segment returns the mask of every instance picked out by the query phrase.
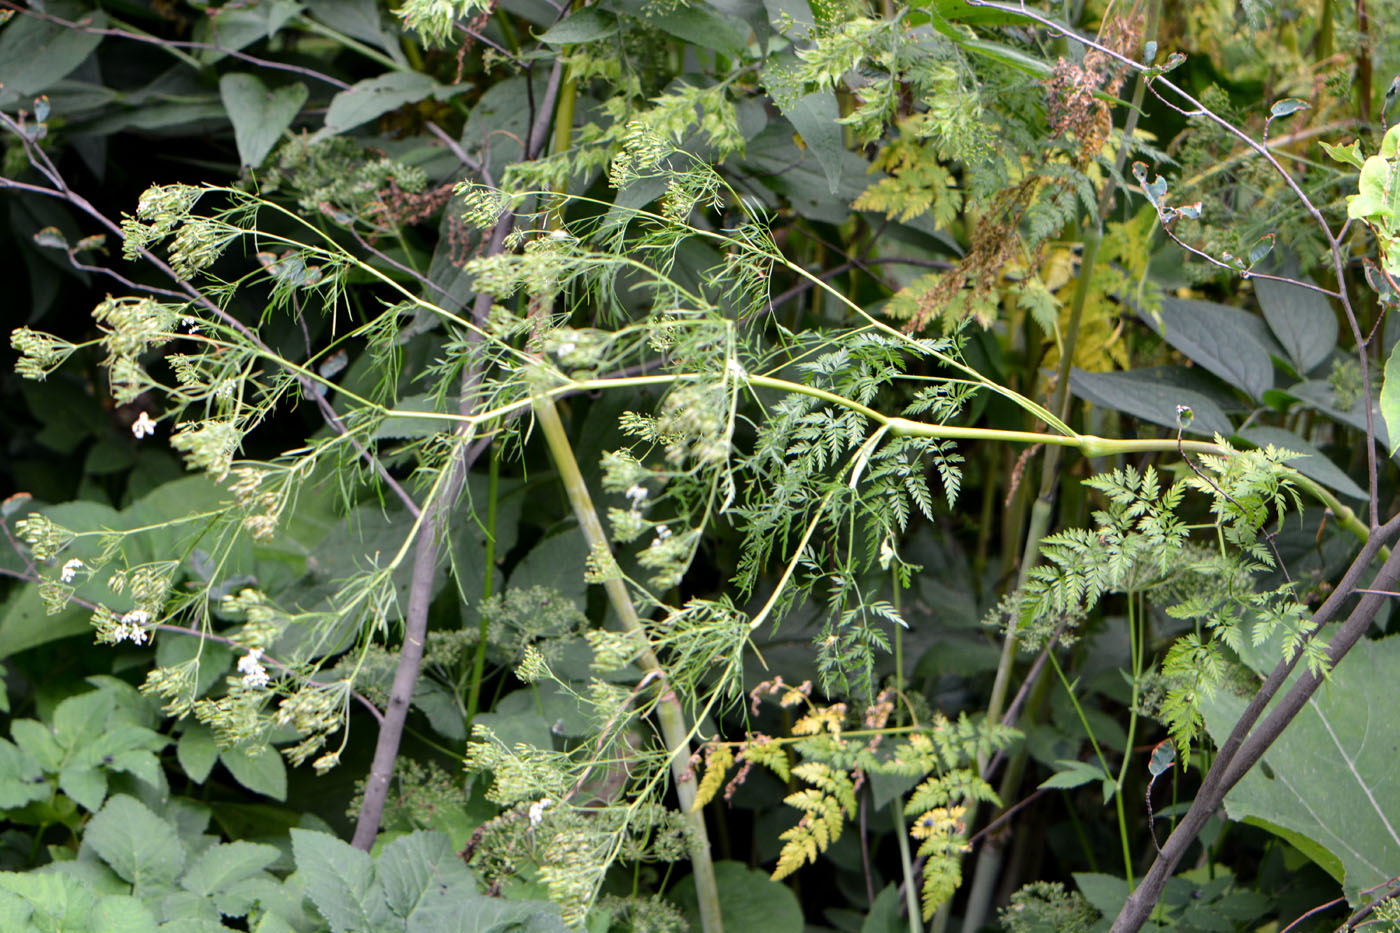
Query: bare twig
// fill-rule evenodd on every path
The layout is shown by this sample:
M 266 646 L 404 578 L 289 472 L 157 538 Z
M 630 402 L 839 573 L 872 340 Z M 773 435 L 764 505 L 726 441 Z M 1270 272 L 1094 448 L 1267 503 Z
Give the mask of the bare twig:
M 445 536 L 447 511 L 458 496 L 475 456 L 485 449 L 483 444 L 468 445 L 472 422 L 465 422 L 458 434 L 462 440 L 458 455 L 452 458 L 439 494 L 426 506 L 428 513 L 420 527 L 415 547 L 407 612 L 404 618 L 404 638 L 384 720 L 379 735 L 352 844 L 368 852 L 377 837 L 396 760 L 421 665 L 427 630 L 428 610 L 437 569 L 438 548 Z M 534 119 L 524 155 L 531 160 L 543 150 L 563 74 L 562 61 L 555 59 L 542 104 Z M 473 414 L 475 390 L 481 374 L 474 362 L 463 368 L 459 411 L 464 417 Z M 494 297 L 482 291 L 474 301 L 472 341 L 477 342 Z M 486 255 L 501 253 L 515 218 L 509 214 L 498 222 Z
M 161 47 L 215 51 L 264 68 L 298 74 L 329 84 L 343 90 L 352 86 L 348 83 L 310 68 L 258 57 L 242 51 L 213 43 L 163 38 L 123 29 L 107 27 L 97 27 L 79 20 L 73 21 L 17 4 L 9 0 L 0 0 L 0 9 L 6 9 L 52 23 L 78 32 L 124 39 Z

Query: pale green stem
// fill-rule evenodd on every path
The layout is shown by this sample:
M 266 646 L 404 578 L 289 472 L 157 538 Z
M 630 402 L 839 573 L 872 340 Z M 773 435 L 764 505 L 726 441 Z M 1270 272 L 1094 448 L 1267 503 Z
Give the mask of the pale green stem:
M 890 805 L 900 859 L 909 933 L 922 933 L 921 911 L 917 880 L 913 870 L 908 839 L 908 830 L 905 822 L 902 801 L 898 796 Z M 897 625 L 894 629 L 895 689 L 900 698 L 904 695 L 902 628 Z M 892 603 L 896 613 L 900 613 L 902 600 L 898 575 L 892 569 Z
M 323 36 L 376 62 L 394 71 L 403 71 L 408 70 L 403 63 L 398 62 L 382 52 L 356 40 L 326 25 L 303 16 L 301 24 L 307 31 Z
M 655 708 L 663 739 L 672 755 L 671 767 L 682 816 L 689 824 L 693 834 L 689 848 L 703 930 L 707 933 L 722 933 L 720 902 L 703 813 L 695 808 L 696 781 L 689 764 L 690 732 L 678 698 L 665 684 L 666 672 L 648 642 L 636 661 L 646 673 L 661 677 L 663 697 Z M 535 415 L 586 542 L 592 551 L 611 549 L 554 402 L 538 396 L 534 403 Z M 609 600 L 624 630 L 646 642 L 646 633 L 624 581 L 614 575 L 603 584 Z

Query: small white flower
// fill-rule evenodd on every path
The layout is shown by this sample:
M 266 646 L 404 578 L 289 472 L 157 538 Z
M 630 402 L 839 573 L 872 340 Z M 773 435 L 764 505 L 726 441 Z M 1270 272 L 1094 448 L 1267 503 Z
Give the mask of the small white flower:
M 76 572 L 84 567 L 83 563 L 80 559 L 74 558 L 67 561 L 62 567 L 60 578 L 63 583 L 71 583 L 75 576 Z
M 728 360 L 726 368 L 729 376 L 737 380 L 743 380 L 747 379 L 748 374 L 735 357 Z
M 130 639 L 134 644 L 144 644 L 148 639 L 148 635 L 143 627 L 149 620 L 149 613 L 143 610 L 132 610 L 122 616 L 113 633 L 114 641 L 119 642 Z
M 135 422 L 133 424 L 131 429 L 133 434 L 138 440 L 154 434 L 156 425 L 147 412 L 142 411 Z
M 659 547 L 668 539 L 673 535 L 668 526 L 663 524 L 656 527 L 655 532 L 655 537 L 650 545 L 654 548 Z
M 641 505 L 649 497 L 649 492 L 646 487 L 639 484 L 634 484 L 626 490 L 625 497 L 631 501 L 634 509 Z
M 553 802 L 548 798 L 544 798 L 532 804 L 529 808 L 528 814 L 531 826 L 533 827 L 538 825 L 542 822 L 544 810 L 550 806 Z
M 578 348 L 575 342 L 565 342 L 558 345 L 556 349 L 556 354 L 561 357 L 572 353 Z
M 254 648 L 238 661 L 237 668 L 242 677 L 244 686 L 252 688 L 261 688 L 267 686 L 269 679 L 267 672 L 260 660 L 263 654 L 263 648 Z
M 188 316 L 183 318 L 181 323 L 185 326 L 190 334 L 195 334 L 199 333 L 199 324 L 198 319 Z
M 891 537 L 886 537 L 881 545 L 879 553 L 879 562 L 882 569 L 888 570 L 891 563 L 896 554 L 892 539 Z

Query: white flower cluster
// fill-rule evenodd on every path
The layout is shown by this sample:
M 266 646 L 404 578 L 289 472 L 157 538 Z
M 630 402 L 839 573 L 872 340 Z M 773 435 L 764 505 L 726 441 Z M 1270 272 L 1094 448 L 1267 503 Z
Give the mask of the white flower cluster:
M 668 539 L 672 537 L 672 533 L 667 525 L 661 524 L 656 527 L 655 532 L 656 536 L 652 543 L 652 547 L 659 547 Z
M 269 676 L 261 660 L 264 652 L 262 648 L 252 648 L 245 657 L 240 658 L 237 664 L 237 670 L 242 676 L 242 682 L 245 687 L 256 689 L 266 687 L 269 682 Z
M 144 644 L 148 641 L 149 637 L 144 627 L 149 621 L 149 613 L 140 609 L 127 612 L 123 615 L 114 629 L 112 635 L 114 643 L 118 643 L 124 640 L 129 640 L 138 645 Z
M 140 439 L 154 434 L 156 425 L 147 412 L 142 411 L 132 426 L 131 430 L 135 438 Z
M 552 801 L 548 798 L 542 798 L 542 799 L 530 805 L 528 812 L 529 821 L 532 828 L 539 825 L 543 821 L 544 810 L 552 805 Z
M 76 558 L 72 558 L 65 563 L 61 569 L 60 578 L 63 583 L 71 583 L 74 579 L 77 572 L 85 567 L 82 560 Z

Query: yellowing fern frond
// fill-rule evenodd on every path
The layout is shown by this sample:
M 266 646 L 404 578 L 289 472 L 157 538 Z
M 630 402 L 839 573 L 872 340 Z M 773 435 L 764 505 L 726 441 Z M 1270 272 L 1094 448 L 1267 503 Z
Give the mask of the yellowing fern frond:
M 696 787 L 696 798 L 690 810 L 697 812 L 714 798 L 723 784 L 726 775 L 734 760 L 734 754 L 728 745 L 718 744 L 706 747 L 705 762 L 706 766 L 704 774 Z

